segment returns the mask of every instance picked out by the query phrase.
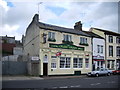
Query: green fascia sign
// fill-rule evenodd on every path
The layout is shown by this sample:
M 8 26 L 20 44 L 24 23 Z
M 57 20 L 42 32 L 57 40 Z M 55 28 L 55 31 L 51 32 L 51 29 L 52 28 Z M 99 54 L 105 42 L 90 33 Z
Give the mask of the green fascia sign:
M 84 47 L 74 46 L 76 45 L 64 44 L 51 44 L 50 42 L 49 47 L 54 48 L 69 49 L 78 50 L 84 51 Z

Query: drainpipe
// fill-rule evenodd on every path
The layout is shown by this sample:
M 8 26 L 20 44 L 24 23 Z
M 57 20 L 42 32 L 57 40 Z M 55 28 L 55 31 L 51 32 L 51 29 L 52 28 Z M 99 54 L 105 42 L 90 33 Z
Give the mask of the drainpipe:
M 106 37 L 106 33 L 104 33 L 105 35 L 105 68 L 107 68 L 107 48 Z
M 92 53 L 92 71 L 93 69 L 93 37 L 91 37 L 91 47 L 92 51 L 91 49 Z

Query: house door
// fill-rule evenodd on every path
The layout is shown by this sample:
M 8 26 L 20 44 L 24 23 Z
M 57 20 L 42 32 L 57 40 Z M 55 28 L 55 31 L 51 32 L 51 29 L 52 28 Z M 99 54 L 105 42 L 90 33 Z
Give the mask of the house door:
M 48 74 L 48 63 L 43 63 L 43 76 L 47 76 Z

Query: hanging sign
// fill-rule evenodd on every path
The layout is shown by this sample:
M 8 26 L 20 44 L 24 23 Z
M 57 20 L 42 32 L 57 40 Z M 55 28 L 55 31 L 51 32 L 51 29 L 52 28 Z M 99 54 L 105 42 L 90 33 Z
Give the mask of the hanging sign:
M 57 56 L 61 56 L 62 53 L 61 52 L 57 52 L 56 55 Z

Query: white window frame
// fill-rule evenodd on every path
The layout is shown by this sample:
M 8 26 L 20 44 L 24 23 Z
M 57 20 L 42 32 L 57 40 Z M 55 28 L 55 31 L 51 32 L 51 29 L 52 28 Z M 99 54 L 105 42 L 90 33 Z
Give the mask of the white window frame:
M 51 69 L 56 69 L 57 68 L 56 65 L 57 67 L 56 62 L 51 62 Z
M 71 35 L 67 35 L 63 34 L 63 37 L 64 41 L 72 41 L 72 36 Z
M 80 37 L 80 43 L 83 44 L 87 44 L 87 38 L 84 37 Z
M 85 67 L 88 68 L 89 68 L 89 62 L 89 58 L 85 58 Z M 88 62 L 86 62 L 87 60 Z
M 54 40 L 55 38 L 55 32 L 48 32 L 48 38 Z
M 51 56 L 51 69 L 56 69 L 57 67 L 57 61 L 56 58 L 57 60 L 56 56 Z
M 71 67 L 71 58 L 69 57 L 60 57 L 60 69 L 70 69 Z M 62 65 L 61 62 L 61 61 L 63 61 Z M 67 67 L 67 65 L 68 65 L 68 66 Z M 62 66 L 64 67 L 61 67 Z
M 97 53 L 99 53 L 103 54 L 103 45 L 97 45 Z
M 83 58 L 73 58 L 73 68 L 83 68 L 83 62 Z M 77 62 L 78 63 L 75 63 L 75 59 Z M 81 60 L 82 62 L 80 62 Z

